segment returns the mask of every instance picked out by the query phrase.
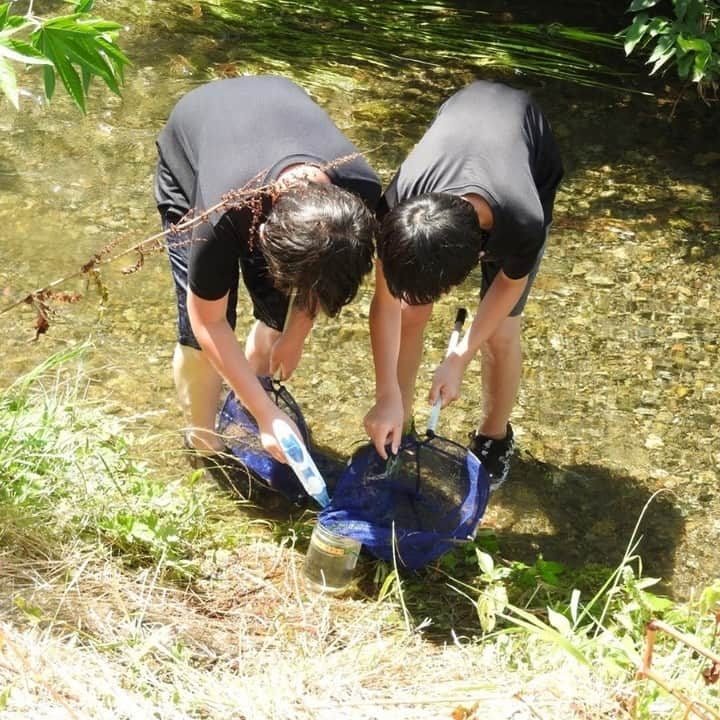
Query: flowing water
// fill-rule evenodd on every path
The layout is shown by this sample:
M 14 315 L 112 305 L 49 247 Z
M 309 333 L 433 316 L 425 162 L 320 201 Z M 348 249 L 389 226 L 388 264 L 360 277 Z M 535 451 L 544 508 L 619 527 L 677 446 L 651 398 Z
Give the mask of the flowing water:
M 34 342 L 34 312 L 24 304 L 0 315 L 4 347 L 0 387 L 57 350 L 92 340 L 87 362 L 94 382 L 89 393 L 128 419 L 152 463 L 185 471 L 177 461 L 179 415 L 169 370 L 175 331 L 173 289 L 164 254 L 148 255 L 138 273 L 122 274 L 138 260 L 132 253 L 102 268 L 105 300 L 78 270 L 111 241 L 114 255 L 156 232 L 159 224 L 152 197 L 156 135 L 178 97 L 209 79 L 245 73 L 281 73 L 304 85 L 370 159 L 385 183 L 448 93 L 477 77 L 503 80 L 532 91 L 553 123 L 566 165 L 551 241 L 525 315 L 525 376 L 513 420 L 520 451 L 509 482 L 493 496 L 483 522 L 496 530 L 504 556 L 532 561 L 538 553 L 579 566 L 619 562 L 646 503 L 651 499 L 639 528 L 645 573 L 662 577 L 679 598 L 719 574 L 720 393 L 718 339 L 720 312 L 717 113 L 698 102 L 683 103 L 670 123 L 674 96 L 658 81 L 651 96 L 636 92 L 645 71 L 622 64 L 621 49 L 580 50 L 551 28 L 554 57 L 539 51 L 538 24 L 596 22 L 613 31 L 623 24 L 623 6 L 603 15 L 603 5 L 584 4 L 585 18 L 572 17 L 573 3 L 552 3 L 565 13 L 549 19 L 499 2 L 474 10 L 476 3 L 336 2 L 123 2 L 98 4 L 97 13 L 127 25 L 120 42 L 133 61 L 120 99 L 97 85 L 84 118 L 60 92 L 50 108 L 41 102 L 37 75 L 29 73 L 20 113 L 4 102 L 0 123 L 0 217 L 2 221 L 0 292 L 5 306 L 53 280 L 75 274 L 61 289 L 87 294 L 80 303 L 56 304 L 49 331 Z M 367 328 L 370 282 L 336 320 L 320 319 L 290 386 L 320 442 L 345 456 L 363 439 L 362 417 L 372 403 L 373 381 Z M 430 325 L 418 390 L 417 421 L 422 426 L 428 411 L 422 399 L 444 350 L 457 306 L 475 307 L 477 279 L 472 277 L 457 293 L 439 302 Z M 478 415 L 481 381 L 477 362 L 466 373 L 462 399 L 441 414 L 439 433 L 464 440 Z M 241 298 L 239 335 L 249 327 L 248 307 Z M 593 78 L 611 87 L 593 87 Z

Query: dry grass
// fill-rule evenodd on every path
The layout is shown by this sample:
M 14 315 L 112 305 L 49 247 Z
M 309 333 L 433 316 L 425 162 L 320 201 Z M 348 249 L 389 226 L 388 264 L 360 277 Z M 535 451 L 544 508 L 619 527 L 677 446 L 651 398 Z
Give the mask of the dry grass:
M 510 638 L 485 644 L 465 639 L 442 645 L 428 640 L 421 631 L 406 632 L 398 604 L 363 598 L 334 599 L 305 592 L 300 575 L 302 557 L 291 545 L 258 539 L 206 563 L 202 580 L 186 588 L 161 582 L 162 566 L 129 573 L 113 558 L 86 556 L 79 545 L 63 549 L 62 560 L 38 559 L 29 562 L 22 552 L 6 552 L 0 563 L 2 622 L 0 629 L 0 676 L 4 718 L 267 718 L 271 720 L 342 718 L 495 718 L 503 720 L 619 717 L 613 704 L 602 699 L 608 694 L 587 672 L 563 659 L 563 667 L 543 667 L 528 645 L 524 652 Z

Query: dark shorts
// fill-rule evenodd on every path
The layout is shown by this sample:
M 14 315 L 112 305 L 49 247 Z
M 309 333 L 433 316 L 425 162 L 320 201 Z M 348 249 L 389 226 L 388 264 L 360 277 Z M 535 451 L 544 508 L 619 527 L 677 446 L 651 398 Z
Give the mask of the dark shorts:
M 522 314 L 531 290 L 534 280 L 538 273 L 545 249 L 549 230 L 549 225 L 545 231 L 545 241 L 539 253 L 536 261 L 528 276 L 527 284 L 518 302 L 508 315 L 511 317 L 516 317 Z M 481 262 L 482 283 L 480 295 L 481 299 L 487 291 L 495 277 L 501 269 L 501 264 L 494 262 Z
M 252 300 L 254 317 L 275 330 L 282 331 L 289 303 L 288 297 L 274 288 L 267 274 L 267 269 L 262 259 L 260 253 L 241 260 L 242 278 Z M 177 302 L 177 339 L 179 344 L 201 349 L 192 329 L 187 309 L 188 261 L 190 252 L 186 234 L 181 235 L 169 232 L 166 238 L 166 243 L 171 270 L 173 277 Z M 231 328 L 235 330 L 237 319 L 238 284 L 229 290 L 226 317 Z M 181 219 L 177 213 L 160 208 L 160 212 L 163 230 L 167 231 L 172 224 L 177 224 Z

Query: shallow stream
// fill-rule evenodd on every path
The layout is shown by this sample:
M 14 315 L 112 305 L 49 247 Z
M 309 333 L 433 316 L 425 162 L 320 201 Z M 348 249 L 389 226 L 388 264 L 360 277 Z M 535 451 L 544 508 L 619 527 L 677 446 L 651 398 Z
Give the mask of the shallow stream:
M 720 352 L 720 149 L 717 142 L 717 113 L 696 100 L 679 104 L 672 122 L 673 91 L 659 82 L 642 95 L 643 71 L 623 64 L 622 51 L 596 50 L 587 67 L 571 71 L 575 79 L 595 77 L 615 87 L 595 87 L 533 71 L 521 49 L 531 41 L 516 26 L 542 20 L 516 7 L 514 17 L 493 2 L 481 13 L 471 3 L 277 2 L 98 2 L 97 14 L 127 24 L 120 43 L 133 61 L 120 99 L 97 84 L 84 118 L 60 92 L 49 108 L 40 100 L 39 77 L 29 73 L 19 113 L 3 101 L 0 119 L 0 294 L 4 305 L 75 271 L 111 241 L 114 254 L 157 232 L 159 224 L 152 196 L 156 136 L 177 98 L 193 87 L 214 78 L 244 73 L 282 73 L 302 84 L 367 155 L 385 183 L 446 96 L 475 77 L 495 78 L 529 90 L 537 97 L 556 130 L 566 168 L 551 239 L 524 318 L 525 369 L 520 398 L 512 419 L 521 451 L 507 485 L 492 497 L 484 522 L 496 530 L 504 555 L 532 561 L 537 554 L 576 565 L 619 562 L 645 505 L 658 490 L 639 525 L 645 574 L 664 578 L 679 598 L 720 573 Z M 174 294 L 163 254 L 148 256 L 141 271 L 126 276 L 121 269 L 137 261 L 132 254 L 103 268 L 106 301 L 81 276 L 62 284 L 63 290 L 88 292 L 83 302 L 57 306 L 48 333 L 34 341 L 34 314 L 26 305 L 0 315 L 4 346 L 0 388 L 57 350 L 91 339 L 91 394 L 131 421 L 136 436 L 147 441 L 149 459 L 166 468 L 177 465 L 179 415 L 169 368 L 174 338 Z M 367 325 L 370 283 L 337 319 L 319 321 L 290 387 L 321 443 L 346 456 L 363 439 L 362 417 L 372 403 L 373 382 Z M 453 296 L 438 303 L 430 328 L 418 391 L 418 424 L 428 417 L 422 398 L 444 349 L 457 306 L 475 307 L 477 279 L 473 277 Z M 480 394 L 479 364 L 473 364 L 465 378 L 462 399 L 441 414 L 440 433 L 463 441 L 477 417 Z M 239 334 L 250 326 L 241 296 Z M 635 79 L 597 67 L 610 61 Z M 571 6 L 558 22 L 578 23 Z

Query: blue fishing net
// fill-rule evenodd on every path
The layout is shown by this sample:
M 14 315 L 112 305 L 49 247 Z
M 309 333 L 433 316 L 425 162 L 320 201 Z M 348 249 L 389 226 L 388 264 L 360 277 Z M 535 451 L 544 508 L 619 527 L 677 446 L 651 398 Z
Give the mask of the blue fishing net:
M 248 409 L 243 406 L 234 393 L 230 390 L 219 413 L 216 428 L 218 433 L 222 436 L 228 451 L 246 475 L 264 487 L 279 493 L 292 502 L 302 506 L 312 502 L 291 467 L 274 459 L 262 446 L 257 422 Z M 299 406 L 285 385 L 266 376 L 261 375 L 258 379 L 271 400 L 295 423 L 310 454 L 330 489 L 335 485 L 346 463 L 333 454 L 313 445 L 310 431 Z
M 462 445 L 429 432 L 425 439 L 413 434 L 404 437 L 398 455 L 387 461 L 383 460 L 371 444 L 366 445 L 356 452 L 337 482 L 330 505 L 321 511 L 317 521 L 331 531 L 357 540 L 376 557 L 390 562 L 395 554 L 400 565 L 410 569 L 417 569 L 436 559 L 459 543 L 472 538 L 486 508 L 489 495 L 489 482 L 487 474 L 476 456 Z
M 420 568 L 473 536 L 487 505 L 489 494 L 489 479 L 478 458 L 463 446 L 429 431 L 424 439 L 413 433 L 405 437 L 397 455 L 387 461 L 382 459 L 371 444 L 361 447 L 346 465 L 338 467 L 338 461 L 312 445 L 310 432 L 297 403 L 283 384 L 261 376 L 260 382 L 274 403 L 293 420 L 331 491 L 332 502 L 319 513 L 318 520 L 328 530 L 358 540 L 376 557 L 390 562 L 396 556 L 400 565 L 410 569 Z M 249 476 L 299 505 L 307 504 L 308 496 L 290 466 L 275 460 L 262 448 L 257 422 L 231 391 L 219 414 L 217 428 L 232 455 Z
M 238 463 L 252 478 L 273 490 L 279 492 L 292 501 L 301 504 L 306 501 L 307 496 L 302 486 L 289 465 L 276 461 L 263 447 L 260 439 L 258 425 L 251 413 L 240 402 L 232 391 L 227 396 L 218 416 L 217 431 L 222 436 L 227 447 Z M 264 376 L 258 379 L 270 398 L 296 425 L 307 447 L 310 442 L 310 433 L 299 406 L 290 393 L 281 383 Z

